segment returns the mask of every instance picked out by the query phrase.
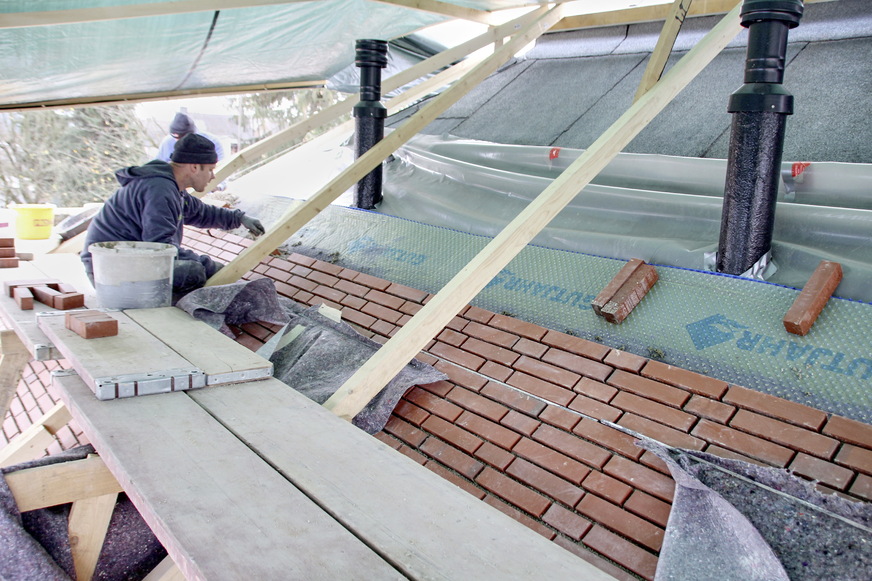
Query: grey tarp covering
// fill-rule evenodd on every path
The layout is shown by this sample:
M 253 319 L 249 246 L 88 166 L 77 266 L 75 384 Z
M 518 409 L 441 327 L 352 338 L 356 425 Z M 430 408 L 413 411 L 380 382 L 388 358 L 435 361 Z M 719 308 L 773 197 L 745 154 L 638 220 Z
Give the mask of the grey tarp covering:
M 274 364 L 274 376 L 321 405 L 366 361 L 378 350 L 380 344 L 363 336 L 346 323 L 338 323 L 319 314 L 317 307 L 309 308 L 277 295 L 273 280 L 263 277 L 254 281 L 207 287 L 193 291 L 179 301 L 176 305 L 198 319 L 232 336 L 229 326 L 261 321 L 287 326 L 267 343 L 268 352 L 261 353 Z M 411 386 L 435 382 L 448 377 L 422 361 L 413 360 L 379 392 L 353 420 L 354 424 L 369 433 L 375 433 L 382 429 L 400 398 Z M 302 326 L 300 334 L 286 345 L 277 346 L 286 330 L 292 330 Z
M 785 471 L 727 459 L 695 451 L 671 449 L 646 441 L 643 446 L 660 456 L 667 464 L 676 483 L 676 490 L 655 577 L 659 581 L 700 580 L 739 581 L 789 579 L 793 581 L 841 580 L 846 581 L 872 579 L 872 504 L 850 501 L 836 495 L 823 495 L 812 484 Z
M 12 581 L 56 581 L 76 579 L 68 532 L 69 504 L 20 513 L 4 477 L 0 479 L 0 579 Z M 142 579 L 166 557 L 166 552 L 125 494 L 121 494 L 115 507 L 93 578 L 96 581 L 132 581 Z M 24 469 L 81 459 L 94 452 L 94 448 L 88 445 L 30 462 L 1 469 L 4 475 Z

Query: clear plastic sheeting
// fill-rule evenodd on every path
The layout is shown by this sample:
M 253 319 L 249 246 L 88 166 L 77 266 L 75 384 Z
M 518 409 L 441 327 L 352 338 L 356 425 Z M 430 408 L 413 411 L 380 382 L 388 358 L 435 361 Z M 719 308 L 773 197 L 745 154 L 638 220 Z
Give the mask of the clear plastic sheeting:
M 726 160 L 621 153 L 532 241 L 537 245 L 621 259 L 639 258 L 651 263 L 701 270 L 706 269 L 705 254 L 717 250 L 720 231 Z M 384 199 L 378 212 L 487 236 L 495 236 L 583 152 L 578 150 L 532 146 L 504 145 L 456 138 L 419 135 L 402 148 L 385 164 Z M 812 163 L 797 170 L 794 162 L 784 162 L 784 174 L 791 176 L 789 188 L 781 181 L 771 257 L 778 269 L 768 281 L 801 289 L 822 259 L 842 263 L 844 278 L 836 293 L 840 297 L 872 302 L 872 236 L 872 164 Z

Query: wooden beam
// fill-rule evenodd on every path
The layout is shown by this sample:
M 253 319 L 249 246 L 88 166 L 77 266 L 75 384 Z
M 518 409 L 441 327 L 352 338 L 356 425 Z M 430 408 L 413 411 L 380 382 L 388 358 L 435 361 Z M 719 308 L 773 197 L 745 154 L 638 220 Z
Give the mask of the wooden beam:
M 0 330 L 0 417 L 5 418 L 22 376 L 24 366 L 31 360 L 32 356 L 14 330 Z
M 617 154 L 632 139 L 741 31 L 738 5 L 668 72 L 659 83 L 634 104 L 544 191 L 535 199 L 437 294 L 325 402 L 324 406 L 349 421 L 439 332 L 446 326 L 460 309 L 471 301 L 506 264 L 512 260 Z
M 142 581 L 186 581 L 184 576 L 174 562 L 170 556 L 166 556 Z
M 68 532 L 71 552 L 77 581 L 90 581 L 93 577 L 118 496 L 117 492 L 104 495 L 78 500 L 72 503 L 68 524 Z
M 537 18 L 533 23 L 513 36 L 511 40 L 468 73 L 463 78 L 419 110 L 385 138 L 356 160 L 351 165 L 314 195 L 284 214 L 276 226 L 239 254 L 236 258 L 207 281 L 207 286 L 225 284 L 236 281 L 244 274 L 348 189 L 370 172 L 386 158 L 475 86 L 495 71 L 521 48 L 545 32 L 560 18 L 561 10 L 560 6 L 549 9 L 541 8 L 536 10 Z
M 35 459 L 44 455 L 46 448 L 55 442 L 55 434 L 70 421 L 71 417 L 70 413 L 62 403 L 58 403 L 45 414 L 0 450 L 0 468 Z
M 491 25 L 495 23 L 495 18 L 491 12 L 469 8 L 436 0 L 376 0 L 377 2 L 400 6 L 430 13 L 468 21 L 477 22 L 482 24 Z
M 656 45 L 651 55 L 634 99 L 636 101 L 659 80 L 663 73 L 667 61 L 691 4 L 693 0 L 674 0 L 670 12 L 665 21 Z
M 122 488 L 98 455 L 91 455 L 84 459 L 53 464 L 21 470 L 4 475 L 18 507 L 21 512 L 70 503 L 83 499 L 121 492 Z
M 242 150 L 217 169 L 214 180 L 204 191 L 209 191 L 234 173 L 260 160 L 261 156 L 303 137 L 309 132 L 350 113 L 357 102 L 357 98 L 349 97 L 288 128 L 274 134 Z M 512 34 L 520 27 L 528 26 L 536 16 L 531 12 L 500 26 L 495 27 L 476 37 L 431 57 L 391 76 L 382 82 L 382 91 L 386 94 L 398 89 L 412 81 L 467 57 L 469 54 Z

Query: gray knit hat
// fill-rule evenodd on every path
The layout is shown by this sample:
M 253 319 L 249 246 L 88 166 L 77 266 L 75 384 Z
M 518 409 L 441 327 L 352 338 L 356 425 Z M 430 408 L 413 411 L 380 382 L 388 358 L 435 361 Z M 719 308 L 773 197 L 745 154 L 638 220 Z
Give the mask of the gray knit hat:
M 179 112 L 174 117 L 169 127 L 170 133 L 176 135 L 184 135 L 190 133 L 195 133 L 197 130 L 195 123 L 187 114 Z
M 217 155 L 215 146 L 213 142 L 204 136 L 194 133 L 190 133 L 178 140 L 175 145 L 171 158 L 172 162 L 187 164 L 217 164 Z

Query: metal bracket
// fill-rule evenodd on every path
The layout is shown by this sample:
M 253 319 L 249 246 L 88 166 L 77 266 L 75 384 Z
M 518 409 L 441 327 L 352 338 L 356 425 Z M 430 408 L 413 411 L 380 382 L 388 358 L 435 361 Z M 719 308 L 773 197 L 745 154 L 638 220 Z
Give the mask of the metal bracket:
M 202 370 L 194 368 L 185 369 L 170 369 L 157 373 L 130 374 L 104 377 L 94 379 L 94 391 L 98 399 L 102 400 L 187 390 L 206 386 L 206 375 Z

